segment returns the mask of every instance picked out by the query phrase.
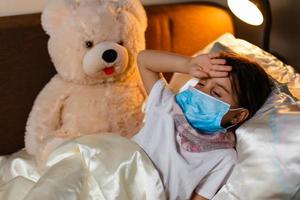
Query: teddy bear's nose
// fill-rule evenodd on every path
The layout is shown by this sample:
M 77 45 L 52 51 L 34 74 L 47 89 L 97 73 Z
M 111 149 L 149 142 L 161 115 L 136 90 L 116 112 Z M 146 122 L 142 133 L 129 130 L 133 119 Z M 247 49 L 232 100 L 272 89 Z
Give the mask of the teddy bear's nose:
M 116 51 L 112 49 L 108 49 L 110 50 L 107 50 L 103 53 L 102 58 L 103 60 L 109 63 L 114 62 L 116 59 L 118 55 Z

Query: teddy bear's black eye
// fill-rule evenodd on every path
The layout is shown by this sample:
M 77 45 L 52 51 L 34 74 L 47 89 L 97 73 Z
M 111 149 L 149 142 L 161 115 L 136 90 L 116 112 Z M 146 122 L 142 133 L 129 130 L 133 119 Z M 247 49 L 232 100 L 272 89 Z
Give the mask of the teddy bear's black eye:
M 118 44 L 122 46 L 124 45 L 123 41 L 119 41 Z
M 93 47 L 93 42 L 91 41 L 86 41 L 85 44 L 86 48 L 90 48 Z

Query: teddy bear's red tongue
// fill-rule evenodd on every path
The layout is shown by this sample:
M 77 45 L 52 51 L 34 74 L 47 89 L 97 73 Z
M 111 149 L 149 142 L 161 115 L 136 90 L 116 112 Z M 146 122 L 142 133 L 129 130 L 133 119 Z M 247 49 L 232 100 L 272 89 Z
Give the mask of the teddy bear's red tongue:
M 114 73 L 114 67 L 112 67 L 114 66 L 110 67 L 103 69 L 103 70 L 106 75 L 110 75 Z

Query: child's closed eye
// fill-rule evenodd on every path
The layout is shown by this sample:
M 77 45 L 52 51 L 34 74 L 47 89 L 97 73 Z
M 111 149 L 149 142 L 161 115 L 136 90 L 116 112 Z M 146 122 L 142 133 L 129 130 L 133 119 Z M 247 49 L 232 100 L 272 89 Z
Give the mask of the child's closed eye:
M 219 98 L 221 98 L 221 94 L 215 91 L 212 91 L 212 96 Z
M 199 80 L 198 85 L 202 87 L 206 85 L 205 84 L 204 82 L 200 82 Z

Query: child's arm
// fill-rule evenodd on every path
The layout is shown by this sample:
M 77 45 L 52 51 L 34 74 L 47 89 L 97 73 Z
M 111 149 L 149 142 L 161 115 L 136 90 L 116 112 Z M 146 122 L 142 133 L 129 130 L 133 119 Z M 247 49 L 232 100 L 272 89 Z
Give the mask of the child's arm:
M 213 77 L 223 77 L 227 76 L 229 71 L 231 71 L 231 66 L 225 66 L 225 59 L 218 59 L 219 53 L 203 54 L 196 57 L 192 57 L 180 55 L 172 53 L 153 50 L 146 50 L 139 53 L 137 60 L 140 73 L 146 90 L 149 95 L 153 85 L 154 85 L 160 77 L 160 72 L 171 72 L 188 73 L 198 78 Z
M 191 200 L 207 200 L 209 199 L 202 197 L 204 196 L 201 196 L 198 194 L 194 192 L 192 196 Z
M 208 199 L 201 196 L 195 193 L 194 192 L 191 198 L 191 200 L 208 200 Z

